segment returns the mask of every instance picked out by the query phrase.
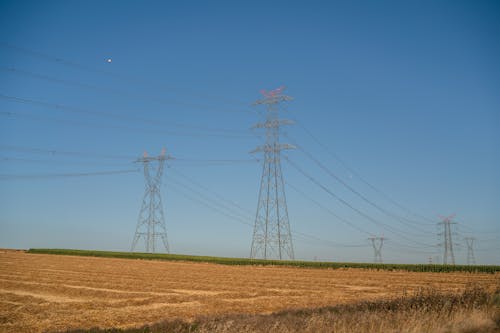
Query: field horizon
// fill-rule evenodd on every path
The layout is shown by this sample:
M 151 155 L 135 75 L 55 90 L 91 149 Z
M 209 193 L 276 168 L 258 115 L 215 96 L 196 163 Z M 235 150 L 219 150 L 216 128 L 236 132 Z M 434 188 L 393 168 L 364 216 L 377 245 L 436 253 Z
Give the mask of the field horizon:
M 263 259 L 254 259 L 234 257 L 203 256 L 199 255 L 135 252 L 106 251 L 98 250 L 63 249 L 49 248 L 31 248 L 26 250 L 20 250 L 29 253 L 84 256 L 133 259 L 161 260 L 203 262 L 230 265 L 267 265 L 296 267 L 319 268 L 329 268 L 333 269 L 342 268 L 354 268 L 392 270 L 399 270 L 419 272 L 482 272 L 491 273 L 500 272 L 500 265 L 455 265 L 433 264 L 413 264 L 409 263 L 405 264 L 387 263 L 351 262 L 321 261 L 293 260 Z

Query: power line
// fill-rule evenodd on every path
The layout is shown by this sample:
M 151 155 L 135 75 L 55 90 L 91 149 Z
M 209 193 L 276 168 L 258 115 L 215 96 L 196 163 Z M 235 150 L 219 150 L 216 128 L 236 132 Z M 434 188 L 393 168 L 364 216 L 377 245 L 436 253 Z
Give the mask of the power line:
M 189 163 L 186 165 L 197 166 L 208 166 L 213 165 L 234 164 L 254 164 L 259 162 L 259 160 L 253 159 L 219 159 L 221 160 L 213 159 L 209 159 L 205 160 L 201 159 L 179 159 L 175 159 L 177 165 L 177 161 L 182 163 L 178 166 L 187 166 L 183 163 Z
M 253 226 L 249 219 L 243 218 L 238 215 L 232 215 L 235 213 L 228 213 L 219 207 L 222 205 L 216 205 L 208 203 L 207 201 L 207 197 L 202 195 L 203 200 L 194 197 L 189 195 L 182 191 L 179 191 L 179 187 L 169 183 L 169 187 L 177 188 L 177 192 L 190 200 L 197 202 L 208 208 L 237 222 L 250 227 L 254 227 Z M 305 238 L 312 239 L 317 242 L 318 240 L 331 246 L 333 242 L 317 238 L 317 237 L 298 232 L 294 232 L 292 233 Z M 200 192 L 194 192 L 199 196 L 200 196 Z M 182 186 L 180 182 L 176 182 L 177 184 Z M 188 189 L 192 191 L 192 187 Z M 209 201 L 213 200 L 208 200 Z
M 319 241 L 323 243 L 328 246 L 336 248 L 340 247 L 345 248 L 356 248 L 367 247 L 367 245 L 363 244 L 349 244 L 339 243 L 328 240 L 323 239 L 312 235 L 293 230 L 291 231 L 292 235 L 300 235 L 306 238 L 313 239 L 311 240 Z
M 0 150 L 4 150 L 21 152 L 26 153 L 49 154 L 53 156 L 63 155 L 64 156 L 73 156 L 89 158 L 117 159 L 125 159 L 129 161 L 136 159 L 137 158 L 133 156 L 121 155 L 114 155 L 84 152 L 68 151 L 52 149 L 34 148 L 30 147 L 20 146 L 4 145 L 0 144 Z
M 96 172 L 72 173 L 48 174 L 28 174 L 6 175 L 4 174 L 0 175 L 0 180 L 10 180 L 33 179 L 43 179 L 56 178 L 77 177 L 98 176 L 119 174 L 134 173 L 139 171 L 139 169 L 131 169 L 127 170 L 106 171 Z
M 128 162 L 137 159 L 133 156 L 123 155 L 110 155 L 104 154 L 69 151 L 65 151 L 53 149 L 44 149 L 21 146 L 3 145 L 0 144 L 0 150 L 12 151 L 20 153 L 48 154 L 54 157 L 63 156 L 71 156 L 89 158 L 116 159 L 124 159 Z M 234 164 L 255 163 L 259 160 L 251 159 L 240 159 L 242 160 L 234 159 L 199 159 L 181 158 L 179 159 L 175 158 L 170 162 L 175 164 L 182 163 L 178 166 L 185 166 L 184 162 L 191 163 L 197 166 L 217 165 L 224 164 Z M 0 162 L 13 162 L 17 161 L 22 162 L 47 163 L 61 163 L 61 161 L 49 160 L 41 160 L 12 157 L 4 157 L 0 156 Z M 79 161 L 69 161 L 70 164 L 83 164 Z M 116 166 L 119 164 L 107 165 L 110 166 Z M 82 163 L 87 165 L 90 163 Z M 98 165 L 104 166 L 102 163 Z
M 324 171 L 342 185 L 357 196 L 386 215 L 393 218 L 399 222 L 405 225 L 421 232 L 425 233 L 426 232 L 405 221 L 400 217 L 388 211 L 379 205 L 369 199 L 344 181 L 318 160 L 307 151 L 303 148 L 301 146 L 297 146 L 297 149 L 301 151 Z
M 121 163 L 112 163 L 114 164 L 103 163 L 91 162 L 73 161 L 47 160 L 33 159 L 0 156 L 0 162 L 10 162 L 17 163 L 15 162 L 28 163 L 53 164 L 76 165 L 84 165 L 113 166 L 124 166 L 125 162 Z M 126 164 L 131 164 L 127 162 Z
M 240 213 L 235 213 L 235 210 L 227 209 L 227 206 L 231 205 L 240 210 L 247 213 L 252 213 L 247 209 L 242 207 L 231 200 L 224 198 L 223 196 L 204 186 L 199 184 L 196 186 L 200 186 L 205 190 L 211 193 L 222 201 L 226 203 L 226 205 L 218 203 L 215 199 L 209 197 L 203 194 L 198 190 L 194 190 L 191 186 L 187 186 L 181 182 L 175 180 L 169 177 L 169 188 L 182 188 L 195 194 L 204 200 L 202 200 L 192 197 L 184 192 L 178 191 L 184 196 L 189 199 L 197 202 L 223 215 L 239 222 L 245 225 L 253 227 L 253 223 L 249 222 L 250 218 Z M 368 245 L 348 244 L 343 244 L 323 239 L 313 235 L 293 230 L 291 230 L 292 234 L 301 236 L 312 240 L 319 241 L 328 246 L 335 247 L 365 247 Z M 178 173 L 181 173 L 177 170 L 174 170 Z M 191 178 L 190 180 L 194 182 Z
M 145 83 L 158 88 L 158 84 L 152 82 L 146 79 L 135 77 L 134 76 L 121 74 L 107 70 L 103 70 L 66 59 L 30 49 L 6 43 L 0 43 L 0 47 L 11 49 L 24 54 L 51 62 L 75 68 L 79 70 L 87 71 L 115 78 L 121 81 L 127 81 L 135 84 L 140 83 L 141 85 Z M 190 88 L 179 87 L 169 84 L 162 84 L 161 88 L 163 90 L 188 91 L 188 95 L 191 97 L 198 97 L 204 99 L 211 99 L 223 102 L 229 104 L 237 105 L 241 107 L 247 107 L 246 103 L 239 101 L 229 100 L 226 95 L 223 97 L 199 92 Z
M 204 190 L 217 198 L 222 201 L 240 210 L 245 212 L 250 215 L 253 215 L 253 212 L 248 209 L 243 207 L 237 203 L 232 200 L 228 199 L 224 197 L 218 193 L 203 185 L 193 179 L 189 177 L 185 174 L 179 171 L 180 170 L 173 169 L 173 172 L 176 173 L 189 182 L 198 187 L 203 189 Z
M 403 246 L 398 245 L 394 246 L 390 243 L 394 243 L 389 240 L 383 245 L 387 248 L 391 249 L 396 252 L 404 252 L 409 254 L 413 254 L 424 255 L 426 256 L 435 254 L 435 251 L 429 251 L 417 250 Z
M 226 212 L 222 209 L 213 204 L 207 203 L 206 198 L 206 196 L 204 200 L 201 200 L 190 195 L 185 192 L 186 187 L 182 185 L 181 184 L 180 182 L 169 183 L 169 187 L 176 189 L 181 194 L 190 200 L 197 202 L 208 208 L 221 214 L 233 220 L 237 220 L 238 222 L 248 226 L 254 226 L 249 221 L 236 215 L 231 214 Z M 183 191 L 178 189 L 183 188 Z M 173 181 L 169 180 L 169 182 Z
M 97 111 L 74 107 L 60 104 L 20 97 L 7 95 L 0 93 L 0 98 L 9 101 L 17 103 L 35 105 L 51 109 L 55 109 L 62 112 L 66 112 L 96 116 L 102 116 L 114 119 L 127 120 L 136 122 L 139 121 L 150 125 L 161 126 L 173 125 L 179 127 L 187 128 L 199 131 L 212 132 L 215 134 L 248 137 L 252 136 L 254 134 L 244 135 L 240 133 L 243 131 L 194 125 L 189 125 L 176 122 L 170 122 L 166 123 L 163 121 L 156 119 L 152 119 L 117 113 L 101 111 Z
M 11 73 L 26 76 L 59 84 L 93 90 L 100 92 L 102 91 L 111 93 L 122 96 L 134 98 L 147 101 L 152 101 L 158 104 L 165 105 L 176 104 L 206 111 L 210 108 L 206 105 L 163 98 L 159 98 L 154 96 L 148 96 L 124 90 L 114 89 L 107 87 L 101 87 L 85 83 L 57 78 L 20 69 L 11 67 L 4 67 L 0 66 L 0 70 Z M 225 112 L 227 113 L 242 112 L 241 110 L 235 109 L 230 110 L 220 109 L 212 110 L 209 111 Z
M 319 207 L 327 212 L 342 222 L 360 232 L 368 235 L 372 235 L 373 234 L 361 228 L 349 221 L 333 212 L 332 210 L 326 207 L 308 195 L 297 187 L 293 185 L 288 181 L 286 183 L 287 187 L 288 186 L 298 193 L 300 194 L 315 204 Z
M 379 226 L 386 229 L 391 232 L 406 240 L 422 246 L 432 247 L 431 245 L 425 244 L 411 239 L 405 236 L 403 232 L 398 230 L 393 227 L 379 221 L 378 221 L 350 204 L 348 202 L 341 198 L 326 187 L 304 171 L 293 162 L 287 157 L 285 158 L 290 164 L 293 167 L 308 179 L 315 184 L 321 188 L 330 195 L 340 202 L 356 212 L 360 215 L 366 218 L 366 219 Z
M 10 112 L 0 111 L 0 116 L 15 117 L 26 118 L 38 121 L 43 121 L 56 122 L 68 124 L 75 126 L 80 126 L 103 129 L 111 129 L 147 133 L 157 133 L 170 136 L 187 137 L 211 137 L 234 138 L 249 138 L 250 136 L 240 135 L 205 133 L 198 133 L 180 132 L 158 129 L 151 129 L 139 128 L 115 125 L 107 125 L 103 124 L 101 125 L 80 121 L 55 118 L 51 117 L 15 112 Z
M 175 172 L 196 186 L 197 186 L 212 194 L 220 200 L 226 203 L 227 205 L 223 205 L 219 204 L 211 198 L 208 197 L 195 190 L 194 191 L 192 187 L 188 187 L 179 182 L 176 183 L 192 191 L 201 197 L 215 205 L 227 209 L 228 204 L 248 214 L 253 214 L 250 210 L 245 208 L 231 200 L 225 198 L 219 194 L 200 184 L 179 171 L 175 169 Z M 341 244 L 327 240 L 319 238 L 315 236 L 300 232 L 296 231 L 292 231 L 292 234 L 300 235 L 307 238 L 312 239 L 316 241 L 320 241 L 331 246 L 334 244 L 334 246 L 353 247 L 359 247 L 365 245 L 349 245 Z M 237 216 L 238 220 L 243 221 L 245 224 L 253 227 L 253 224 L 247 222 L 249 218 L 234 212 L 231 208 L 230 210 L 232 215 L 224 214 L 234 219 L 234 216 Z
M 42 57 L 53 61 L 54 60 L 57 62 L 67 65 L 79 67 L 81 69 L 85 69 L 85 66 L 82 66 L 78 64 L 69 62 L 65 60 L 58 58 L 52 58 L 49 56 L 34 52 L 31 52 L 33 55 Z M 235 161 L 210 161 L 208 160 L 203 162 L 201 161 L 196 161 L 198 162 L 191 161 L 194 163 L 204 163 L 207 165 L 211 163 L 236 163 Z M 52 79 L 57 80 L 59 79 L 56 79 L 37 74 L 22 71 L 21 70 L 22 74 L 32 75 L 30 74 L 38 75 L 40 79 L 41 78 L 46 79 Z M 69 81 L 60 80 L 62 83 L 69 82 Z M 402 206 L 397 206 L 399 207 L 406 210 L 407 209 Z M 363 179 L 356 174 L 363 182 L 365 180 Z M 80 84 L 77 82 L 72 82 L 72 84 Z M 396 205 L 398 205 L 397 202 L 392 202 Z M 355 174 L 352 169 L 351 170 L 352 173 Z M 370 184 L 366 182 L 366 184 L 370 186 Z M 372 189 L 376 190 L 376 188 L 372 187 Z M 83 85 L 87 87 L 89 86 L 85 85 Z M 28 53 L 30 52 L 28 49 Z M 104 71 L 100 71 L 103 72 L 104 74 Z M 416 214 L 411 213 L 414 215 Z M 16 71 L 16 69 L 13 70 Z
M 177 180 L 170 178 L 169 181 L 174 183 L 179 186 L 181 186 L 186 189 L 194 193 L 199 197 L 220 209 L 228 211 L 233 216 L 237 216 L 240 221 L 245 221 L 249 219 L 249 217 L 237 211 L 233 208 L 226 204 L 221 203 L 214 199 L 204 194 L 190 186 Z
M 395 200 L 390 196 L 369 182 L 356 171 L 351 167 L 342 159 L 338 155 L 334 153 L 323 143 L 310 131 L 300 122 L 298 120 L 294 119 L 301 129 L 309 136 L 326 152 L 346 169 L 354 176 L 362 182 L 394 205 L 401 209 L 405 211 L 409 214 L 427 221 L 429 225 L 434 225 L 435 221 L 412 211 L 408 208 Z

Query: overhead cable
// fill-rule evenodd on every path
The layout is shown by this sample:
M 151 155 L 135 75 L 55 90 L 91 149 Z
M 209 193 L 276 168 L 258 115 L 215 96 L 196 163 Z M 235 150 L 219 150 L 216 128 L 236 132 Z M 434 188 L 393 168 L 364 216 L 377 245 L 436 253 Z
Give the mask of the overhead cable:
M 316 164 L 324 171 L 342 185 L 357 196 L 367 203 L 380 211 L 386 215 L 393 218 L 399 222 L 420 232 L 425 233 L 425 231 L 406 221 L 405 219 L 390 212 L 371 200 L 361 193 L 355 189 L 346 182 L 323 164 L 310 153 L 300 146 L 296 145 L 297 149 L 304 153 L 304 154 Z
M 430 247 L 431 245 L 426 244 L 416 241 L 405 236 L 404 233 L 391 226 L 376 220 L 372 217 L 355 207 L 337 195 L 303 170 L 296 164 L 287 157 L 283 157 L 289 162 L 289 164 L 293 167 L 300 173 L 327 193 L 343 204 L 356 212 L 368 220 L 377 225 L 391 232 L 408 241 L 424 246 Z
M 114 119 L 127 120 L 136 122 L 138 121 L 156 126 L 173 126 L 187 128 L 199 131 L 213 132 L 221 134 L 232 134 L 236 136 L 247 136 L 249 137 L 253 135 L 252 133 L 246 135 L 240 130 L 235 130 L 194 125 L 190 125 L 176 122 L 167 122 L 156 119 L 144 118 L 122 113 L 116 113 L 104 111 L 97 111 L 80 108 L 54 103 L 8 95 L 0 93 L 0 99 L 23 104 L 28 104 L 40 106 L 51 109 L 55 109 L 60 111 L 90 115 L 95 116 L 103 116 Z
M 420 214 L 414 212 L 405 206 L 401 204 L 395 200 L 390 196 L 369 182 L 356 171 L 351 167 L 342 159 L 338 155 L 333 152 L 322 142 L 298 120 L 294 119 L 294 120 L 305 133 L 309 136 L 326 152 L 346 169 L 354 176 L 362 182 L 394 205 L 403 210 L 409 214 L 424 220 L 431 223 L 428 224 L 435 224 L 436 222 L 431 219 L 424 216 Z
M 56 178 L 79 177 L 98 176 L 111 175 L 131 173 L 135 173 L 141 171 L 138 169 L 130 169 L 128 170 L 105 171 L 97 172 L 71 173 L 47 174 L 17 174 L 13 175 L 3 174 L 0 175 L 0 180 L 8 180 L 29 179 L 41 179 Z
M 86 65 L 70 60 L 31 49 L 8 43 L 4 43 L 0 42 L 0 47 L 10 49 L 26 55 L 54 63 L 71 67 L 84 71 L 97 73 L 98 74 L 108 76 L 123 81 L 127 81 L 136 84 L 147 85 L 165 90 L 173 90 L 177 92 L 187 92 L 187 95 L 191 97 L 197 97 L 203 99 L 210 99 L 229 104 L 243 106 L 247 106 L 247 104 L 227 98 L 227 96 L 215 96 L 217 95 L 203 93 L 191 88 L 181 87 L 170 84 L 158 84 L 146 79 L 123 74 Z

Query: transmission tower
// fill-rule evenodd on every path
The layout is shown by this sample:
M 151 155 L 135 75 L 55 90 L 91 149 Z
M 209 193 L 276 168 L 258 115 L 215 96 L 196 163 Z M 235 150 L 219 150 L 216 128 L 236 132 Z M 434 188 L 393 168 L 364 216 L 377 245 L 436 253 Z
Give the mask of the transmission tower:
M 448 264 L 455 265 L 455 257 L 453 251 L 453 246 L 454 244 L 452 240 L 452 236 L 451 225 L 456 224 L 456 222 L 452 222 L 452 219 L 456 216 L 453 214 L 447 217 L 443 216 L 439 217 L 443 220 L 437 224 L 443 226 L 443 232 L 438 234 L 439 236 L 443 236 L 443 242 L 438 245 L 444 247 L 443 260 L 443 264 Z
M 272 258 L 282 259 L 287 258 L 294 260 L 294 253 L 288 215 L 281 164 L 280 154 L 282 150 L 295 148 L 294 146 L 280 143 L 280 126 L 285 125 L 291 125 L 292 121 L 279 118 L 280 103 L 290 101 L 291 97 L 282 94 L 284 86 L 269 92 L 262 90 L 264 99 L 259 100 L 253 105 L 266 105 L 266 120 L 255 125 L 254 128 L 264 128 L 266 140 L 264 145 L 258 147 L 251 153 L 260 152 L 264 155 L 258 202 L 250 254 L 250 258 L 261 258 L 265 259 Z
M 464 239 L 466 243 L 467 247 L 467 265 L 475 265 L 476 263 L 473 246 L 475 239 L 474 237 L 465 237 Z
M 383 262 L 382 257 L 382 251 L 383 243 L 386 238 L 384 237 L 370 237 L 367 239 L 371 241 L 374 252 L 374 263 L 381 263 Z
M 135 161 L 138 163 L 142 163 L 144 168 L 145 186 L 145 190 L 134 237 L 130 251 L 134 251 L 140 239 L 144 239 L 145 245 L 145 252 L 150 253 L 155 253 L 158 249 L 156 243 L 157 239 L 161 241 L 167 253 L 169 253 L 169 246 L 167 238 L 167 233 L 160 190 L 164 166 L 166 160 L 173 159 L 169 156 L 166 156 L 164 148 L 160 155 L 156 157 L 148 156 L 147 152 L 140 158 Z

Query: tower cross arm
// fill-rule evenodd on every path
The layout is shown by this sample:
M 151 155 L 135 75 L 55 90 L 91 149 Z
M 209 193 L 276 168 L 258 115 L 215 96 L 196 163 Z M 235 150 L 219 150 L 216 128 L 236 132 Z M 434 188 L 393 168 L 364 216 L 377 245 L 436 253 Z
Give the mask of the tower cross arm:
M 254 105 L 272 104 L 276 104 L 284 101 L 289 101 L 293 100 L 293 97 L 285 95 L 273 95 L 275 96 L 270 96 L 260 100 L 257 100 L 257 101 L 252 104 Z
M 278 152 L 282 150 L 287 150 L 296 149 L 296 146 L 288 144 L 278 144 L 273 146 L 271 145 L 265 145 L 259 146 L 255 149 L 251 151 L 249 152 L 251 153 L 264 152 Z
M 141 157 L 135 160 L 134 162 L 137 163 L 141 163 L 154 161 L 171 160 L 175 160 L 175 157 L 173 157 L 170 155 L 161 155 L 159 156 L 153 156 Z
M 283 125 L 291 125 L 295 123 L 294 121 L 286 119 L 272 119 L 274 120 L 269 120 L 264 122 L 260 122 L 256 124 L 252 127 L 252 129 L 257 128 L 277 128 Z

